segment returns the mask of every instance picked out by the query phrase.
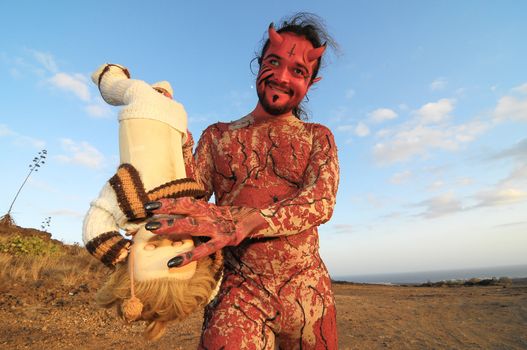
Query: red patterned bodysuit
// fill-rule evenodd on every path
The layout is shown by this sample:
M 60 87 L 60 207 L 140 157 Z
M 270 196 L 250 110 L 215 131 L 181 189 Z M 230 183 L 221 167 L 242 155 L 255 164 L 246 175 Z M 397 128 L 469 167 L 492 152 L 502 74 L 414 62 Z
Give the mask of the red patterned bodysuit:
M 218 295 L 206 308 L 200 349 L 274 349 L 275 341 L 282 349 L 337 349 L 335 305 L 327 270 L 319 255 L 318 226 L 330 219 L 333 210 L 339 178 L 337 151 L 331 131 L 322 125 L 302 122 L 293 116 L 279 117 L 256 122 L 250 115 L 235 122 L 213 124 L 203 132 L 194 155 L 196 167 L 191 173 L 202 181 L 209 195 L 214 194 L 217 205 L 257 208 L 270 226 L 252 235 L 237 246 L 224 248 L 225 262 L 224 277 Z

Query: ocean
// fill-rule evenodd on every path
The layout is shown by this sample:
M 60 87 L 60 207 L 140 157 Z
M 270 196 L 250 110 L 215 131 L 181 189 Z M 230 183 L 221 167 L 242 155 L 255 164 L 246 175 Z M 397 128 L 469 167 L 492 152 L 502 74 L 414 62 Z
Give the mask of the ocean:
M 380 274 L 362 275 L 336 276 L 331 276 L 333 280 L 361 283 L 394 284 L 410 284 L 432 282 L 436 282 L 444 280 L 463 280 L 473 278 L 490 278 L 494 277 L 527 278 L 527 265 L 514 265 L 512 266 L 504 266 L 481 268 L 472 268 L 452 270 L 393 273 Z

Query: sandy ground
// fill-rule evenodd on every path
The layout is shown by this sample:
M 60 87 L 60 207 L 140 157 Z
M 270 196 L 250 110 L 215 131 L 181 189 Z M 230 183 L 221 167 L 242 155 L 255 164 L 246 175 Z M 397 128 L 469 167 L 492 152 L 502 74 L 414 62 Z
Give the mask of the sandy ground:
M 527 349 L 527 284 L 518 284 L 508 287 L 413 287 L 370 285 L 336 284 L 333 287 L 336 297 L 340 349 Z M 104 310 L 96 307 L 93 298 L 98 282 L 94 281 L 75 288 L 55 287 L 47 286 L 41 281 L 19 285 L 3 286 L 0 290 L 0 349 L 196 349 L 201 328 L 201 315 L 197 312 L 184 323 L 172 325 L 166 335 L 157 343 L 148 343 L 142 339 L 143 325 L 125 326 L 115 317 L 114 310 Z
M 428 287 L 345 284 L 337 283 L 333 285 L 337 307 L 338 341 L 341 349 L 527 349 L 527 279 L 522 279 L 509 286 L 458 286 Z M 110 272 L 87 254 L 83 248 L 68 246 L 56 241 L 67 252 L 74 255 L 63 255 L 60 262 L 64 268 L 42 269 L 31 277 L 31 270 L 23 276 L 16 273 L 26 271 L 12 266 L 14 260 L 6 260 L 4 255 L 0 257 L 0 349 L 112 349 L 195 349 L 199 341 L 202 321 L 201 312 L 196 312 L 184 322 L 171 325 L 166 335 L 155 343 L 145 341 L 142 335 L 144 324 L 124 325 L 116 316 L 114 309 L 102 309 L 95 305 L 94 295 Z M 51 234 L 32 229 L 0 225 L 0 238 L 15 234 L 26 236 L 37 236 L 50 241 Z M 29 266 L 38 266 L 39 258 L 34 257 Z

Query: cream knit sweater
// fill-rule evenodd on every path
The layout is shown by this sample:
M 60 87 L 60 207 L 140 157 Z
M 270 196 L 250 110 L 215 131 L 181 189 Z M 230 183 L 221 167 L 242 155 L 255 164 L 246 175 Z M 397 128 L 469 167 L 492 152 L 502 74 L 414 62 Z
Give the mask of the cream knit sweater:
M 119 113 L 119 129 L 120 167 L 118 173 L 121 172 L 123 164 L 130 164 L 136 171 L 134 181 L 127 189 L 123 176 L 115 176 L 104 185 L 97 199 L 92 202 L 83 224 L 83 240 L 89 252 L 109 266 L 125 258 L 130 244 L 120 233 L 121 230 L 137 230 L 141 224 L 129 222 L 133 219 L 141 219 L 141 215 L 131 216 L 126 210 L 128 203 L 122 202 L 136 202 L 135 207 L 142 207 L 145 200 L 137 199 L 132 192 L 130 196 L 130 188 L 148 193 L 162 186 L 186 177 L 182 151 L 182 147 L 187 131 L 187 115 L 181 104 L 165 96 L 143 81 L 131 79 L 126 68 L 119 65 L 105 64 L 92 74 L 92 81 L 98 85 L 103 99 L 111 105 L 123 106 Z M 171 86 L 163 81 L 159 86 L 171 93 Z M 128 191 L 128 196 L 125 201 L 123 193 L 117 193 L 122 189 Z

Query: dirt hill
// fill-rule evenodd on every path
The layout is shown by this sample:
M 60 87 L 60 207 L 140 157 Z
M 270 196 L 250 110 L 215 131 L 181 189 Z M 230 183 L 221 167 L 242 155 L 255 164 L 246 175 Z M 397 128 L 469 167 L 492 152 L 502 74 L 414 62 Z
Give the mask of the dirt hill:
M 166 335 L 158 342 L 148 343 L 142 338 L 143 324 L 123 325 L 112 310 L 101 309 L 94 303 L 94 294 L 111 271 L 86 253 L 83 247 L 67 245 L 52 239 L 50 233 L 14 226 L 0 226 L 0 277 L 0 349 L 195 349 L 198 344 L 202 321 L 201 312 L 197 312 L 184 322 L 172 325 Z M 407 287 L 334 283 L 334 290 L 336 297 L 340 349 L 527 349 L 527 286 L 523 283 L 504 286 Z

